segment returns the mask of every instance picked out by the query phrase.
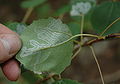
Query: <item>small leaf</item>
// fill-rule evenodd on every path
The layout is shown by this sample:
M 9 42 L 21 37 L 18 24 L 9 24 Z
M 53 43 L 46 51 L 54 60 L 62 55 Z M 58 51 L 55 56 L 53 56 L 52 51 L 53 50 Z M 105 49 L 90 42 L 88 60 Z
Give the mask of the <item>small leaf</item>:
M 54 18 L 50 18 L 48 19 L 43 19 L 36 21 L 35 21 L 29 26 L 28 26 L 22 34 L 21 37 L 23 44 L 23 46 L 20 52 L 18 53 L 16 58 L 23 64 L 25 68 L 34 72 L 34 73 L 41 74 L 41 72 L 49 72 L 57 74 L 59 74 L 69 65 L 70 65 L 72 53 L 73 48 L 73 44 L 72 41 L 66 42 L 65 41 L 69 39 L 72 36 L 70 31 L 67 25 L 63 24 L 58 18 L 58 20 L 52 19 Z
M 22 1 L 21 7 L 26 8 L 35 7 L 45 2 L 46 1 L 48 0 L 28 0 L 23 2 Z
M 57 81 L 54 83 L 52 84 L 81 84 L 83 83 L 79 83 L 73 80 L 66 79 L 62 79 L 62 80 Z
M 120 11 L 119 10 L 120 6 L 120 2 L 106 2 L 101 4 L 95 8 L 91 18 L 91 20 L 93 27 L 96 31 L 98 33 L 102 33 L 106 28 L 107 26 L 108 28 L 108 24 L 109 25 L 118 18 L 120 17 Z M 110 27 L 104 34 L 105 35 L 113 33 L 116 33 L 120 31 L 120 21 L 117 22 Z

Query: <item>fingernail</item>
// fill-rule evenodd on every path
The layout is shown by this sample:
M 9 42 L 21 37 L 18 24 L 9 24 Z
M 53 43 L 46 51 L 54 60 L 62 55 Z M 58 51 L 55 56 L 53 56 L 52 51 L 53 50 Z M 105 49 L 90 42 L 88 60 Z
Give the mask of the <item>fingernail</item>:
M 3 45 L 6 50 L 6 51 L 9 55 L 11 57 L 15 55 L 19 50 L 21 47 L 21 42 L 18 36 L 13 34 L 3 34 L 1 35 L 0 36 L 0 41 L 1 41 Z
M 0 40 L 2 43 L 4 47 L 7 51 L 9 54 L 10 51 L 10 47 L 11 49 L 10 44 L 6 39 L 2 38 L 2 40 L 0 37 Z

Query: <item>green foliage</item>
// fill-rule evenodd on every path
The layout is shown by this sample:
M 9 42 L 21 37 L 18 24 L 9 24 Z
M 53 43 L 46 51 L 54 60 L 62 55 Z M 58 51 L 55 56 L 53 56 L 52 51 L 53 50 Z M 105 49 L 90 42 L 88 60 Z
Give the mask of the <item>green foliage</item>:
M 45 4 L 41 6 L 36 8 L 36 10 L 38 17 L 43 18 L 49 17 L 51 14 L 50 15 L 51 11 L 51 5 L 47 3 L 48 4 Z
M 73 35 L 79 34 L 80 32 L 80 24 L 75 22 L 72 22 L 68 23 L 68 25 L 70 29 L 71 30 Z
M 20 35 L 21 35 L 21 34 L 25 29 L 26 27 L 27 26 L 21 23 L 15 22 L 9 22 L 5 24 L 6 26 L 12 30 Z
M 73 22 L 69 22 L 68 25 L 73 35 L 79 34 L 80 32 L 80 27 L 81 23 L 80 25 L 81 21 L 81 17 L 79 16 L 73 16 L 71 17 L 72 21 Z M 84 31 L 87 31 L 92 29 L 91 20 L 91 15 L 92 11 L 89 12 L 89 13 L 84 16 Z
M 120 17 L 120 11 L 119 10 L 120 6 L 120 2 L 106 2 L 104 3 L 103 3 L 97 6 L 94 10 L 92 15 L 91 20 L 93 27 L 96 31 L 98 33 L 100 33 L 104 31 L 108 25 L 109 25 L 118 18 Z M 104 35 L 111 34 L 112 33 L 116 33 L 120 31 L 120 22 L 119 21 L 117 22 L 111 26 L 108 30 L 109 31 L 106 31 Z
M 72 4 L 75 4 L 79 2 L 89 2 L 93 5 L 96 5 L 96 0 L 70 0 L 71 5 Z
M 28 0 L 23 2 L 22 1 L 21 7 L 26 8 L 35 7 L 45 2 L 46 1 L 48 0 Z
M 83 83 L 79 83 L 73 80 L 66 79 L 62 79 L 62 80 L 57 81 L 54 83 L 52 84 L 81 84 Z
M 41 72 L 49 72 L 57 74 L 59 74 L 69 65 L 70 65 L 72 53 L 73 48 L 73 44 L 72 41 L 66 42 L 65 41 L 69 39 L 72 36 L 70 30 L 69 30 L 67 25 L 63 24 L 62 23 L 60 20 L 56 20 L 52 18 L 48 18 L 50 19 L 43 19 L 36 21 L 34 21 L 31 25 L 27 27 L 23 33 L 22 32 L 21 37 L 23 44 L 23 46 L 20 52 L 18 53 L 16 58 L 24 65 L 26 69 L 33 71 L 34 73 L 41 74 Z
M 38 82 L 39 78 L 39 77 L 36 76 L 36 75 L 29 71 L 22 73 L 22 77 L 25 83 L 21 83 L 24 84 L 35 84 L 37 80 Z
M 7 22 L 5 25 L 13 31 L 17 32 L 16 31 L 17 24 L 18 25 L 20 24 L 17 22 Z
M 64 5 L 64 6 L 60 8 L 56 11 L 55 12 L 54 16 L 59 16 L 64 14 L 68 12 L 69 12 L 71 7 L 70 8 L 70 4 L 66 4 L 68 5 Z

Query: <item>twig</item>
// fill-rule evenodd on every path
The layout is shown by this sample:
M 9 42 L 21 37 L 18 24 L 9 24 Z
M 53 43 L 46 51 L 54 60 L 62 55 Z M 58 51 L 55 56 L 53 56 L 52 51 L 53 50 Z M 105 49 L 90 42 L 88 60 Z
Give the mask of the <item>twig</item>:
M 26 23 L 27 20 L 31 14 L 34 8 L 32 6 L 30 9 L 29 7 L 22 21 L 22 23 Z
M 91 40 L 83 44 L 82 47 L 87 46 L 89 46 L 95 43 L 106 40 L 111 39 L 120 38 L 120 33 L 113 33 L 115 34 L 111 34 L 106 36 L 102 36 L 102 37 Z
M 102 84 L 105 84 L 102 72 L 99 64 L 97 58 L 95 54 L 94 48 L 91 46 L 90 47 L 95 60 L 100 74 L 102 82 Z

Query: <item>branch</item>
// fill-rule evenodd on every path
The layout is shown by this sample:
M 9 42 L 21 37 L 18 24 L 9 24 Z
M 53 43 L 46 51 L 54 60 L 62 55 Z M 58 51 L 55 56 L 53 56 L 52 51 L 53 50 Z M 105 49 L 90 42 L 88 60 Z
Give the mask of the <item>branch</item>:
M 87 46 L 89 46 L 95 43 L 106 40 L 113 39 L 120 38 L 120 33 L 113 33 L 115 34 L 111 34 L 106 36 L 102 36 L 102 37 L 91 40 L 83 44 L 82 47 Z

